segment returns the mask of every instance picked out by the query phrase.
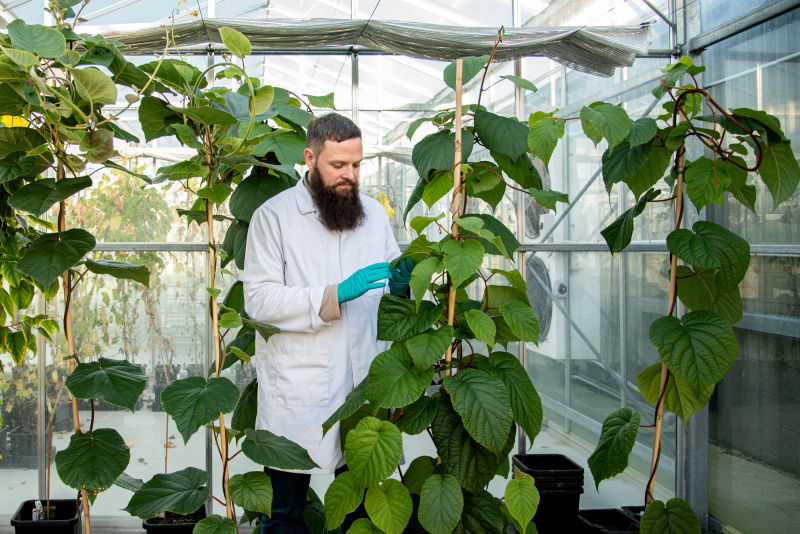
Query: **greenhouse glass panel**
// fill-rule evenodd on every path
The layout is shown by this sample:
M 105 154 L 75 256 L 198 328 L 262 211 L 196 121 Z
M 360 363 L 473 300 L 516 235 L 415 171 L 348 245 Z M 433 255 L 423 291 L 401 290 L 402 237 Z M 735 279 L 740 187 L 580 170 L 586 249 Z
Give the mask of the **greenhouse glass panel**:
M 751 11 L 756 9 L 760 6 L 769 2 L 771 0 L 702 0 L 701 16 L 702 30 L 707 31 L 719 26 Z

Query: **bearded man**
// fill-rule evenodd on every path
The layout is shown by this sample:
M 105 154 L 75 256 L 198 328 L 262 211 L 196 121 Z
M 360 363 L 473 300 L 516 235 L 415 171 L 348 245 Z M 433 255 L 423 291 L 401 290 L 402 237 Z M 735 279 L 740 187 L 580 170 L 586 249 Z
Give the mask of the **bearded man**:
M 246 312 L 252 319 L 274 325 L 282 331 L 265 342 L 257 336 L 254 362 L 259 380 L 257 427 L 288 438 L 304 447 L 319 468 L 299 473 L 267 469 L 273 485 L 272 517 L 263 523 L 261 533 L 304 533 L 303 511 L 311 474 L 341 473 L 347 468 L 340 447 L 338 425 L 322 436 L 322 424 L 344 401 L 347 395 L 366 377 L 373 358 L 388 347 L 377 339 L 376 317 L 380 298 L 388 291 L 396 295 L 407 294 L 412 263 L 404 261 L 391 270 L 388 263 L 400 254 L 385 210 L 376 200 L 358 192 L 359 169 L 363 156 L 360 129 L 350 120 L 338 114 L 329 114 L 310 121 L 304 154 L 308 172 L 297 185 L 271 198 L 255 211 L 249 227 L 243 280 Z

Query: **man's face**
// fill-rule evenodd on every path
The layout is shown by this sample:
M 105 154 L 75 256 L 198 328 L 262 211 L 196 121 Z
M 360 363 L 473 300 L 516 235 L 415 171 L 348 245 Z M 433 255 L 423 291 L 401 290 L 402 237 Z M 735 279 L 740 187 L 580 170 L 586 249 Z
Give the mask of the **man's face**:
M 306 148 L 304 152 L 306 164 L 310 170 L 316 169 L 325 187 L 342 196 L 350 194 L 354 186 L 358 184 L 360 165 L 363 158 L 362 142 L 360 138 L 352 138 L 341 142 L 326 140 L 319 154 L 315 154 L 310 148 Z

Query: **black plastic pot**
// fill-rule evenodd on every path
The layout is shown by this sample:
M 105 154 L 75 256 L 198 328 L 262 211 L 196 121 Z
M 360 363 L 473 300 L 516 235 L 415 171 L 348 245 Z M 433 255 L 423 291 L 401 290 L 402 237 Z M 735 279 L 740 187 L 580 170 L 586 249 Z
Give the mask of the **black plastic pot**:
M 515 467 L 534 478 L 536 486 L 540 496 L 539 506 L 533 520 L 540 534 L 576 532 L 577 517 L 580 501 L 580 496 L 583 492 L 583 479 L 584 469 L 565 456 L 557 454 L 529 454 L 527 455 L 514 455 L 512 460 Z
M 170 523 L 163 523 L 160 518 L 153 518 L 143 521 L 143 527 L 146 532 L 160 534 L 191 534 L 198 521 L 208 516 L 205 503 L 202 507 L 186 518 L 186 522 Z
M 578 515 L 579 520 L 589 527 L 600 533 L 607 534 L 626 534 L 639 532 L 639 522 L 628 515 L 619 509 L 591 509 L 587 510 L 581 510 Z
M 81 534 L 80 506 L 79 501 L 71 499 L 50 500 L 50 505 L 55 508 L 51 512 L 51 520 L 33 520 L 32 516 L 35 505 L 35 500 L 24 501 L 11 519 L 11 524 L 15 529 L 15 534 L 36 534 L 40 533 L 53 534 Z M 41 500 L 43 507 L 47 503 Z
M 641 505 L 636 506 L 625 506 L 621 507 L 621 511 L 639 523 L 641 520 L 641 518 L 645 510 L 645 506 Z

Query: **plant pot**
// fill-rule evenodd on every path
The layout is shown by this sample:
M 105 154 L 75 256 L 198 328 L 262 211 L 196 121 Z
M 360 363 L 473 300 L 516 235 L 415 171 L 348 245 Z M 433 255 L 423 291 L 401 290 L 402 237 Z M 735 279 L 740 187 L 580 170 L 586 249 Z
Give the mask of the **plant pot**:
M 521 471 L 533 477 L 540 496 L 540 501 L 536 514 L 533 519 L 540 534 L 571 532 L 576 532 L 577 517 L 580 501 L 580 496 L 583 492 L 583 468 L 576 464 L 566 456 L 555 454 L 529 454 L 527 455 L 514 455 L 512 459 L 514 465 Z
M 177 522 L 164 523 L 162 518 L 153 518 L 143 521 L 143 527 L 147 533 L 151 532 L 159 534 L 191 534 L 196 524 L 201 520 L 207 516 L 206 504 L 193 513 L 186 516 L 176 516 L 181 519 Z
M 11 524 L 15 529 L 15 534 L 35 534 L 39 533 L 56 534 L 81 534 L 80 505 L 79 501 L 72 499 L 58 499 L 50 501 L 50 505 L 56 507 L 51 513 L 51 520 L 33 520 L 32 516 L 35 505 L 35 500 L 24 501 L 11 519 Z M 44 507 L 47 502 L 41 501 Z
M 639 533 L 639 521 L 634 519 L 619 509 L 590 509 L 588 510 L 581 510 L 578 515 L 580 521 L 597 532 L 605 534 L 618 534 Z

